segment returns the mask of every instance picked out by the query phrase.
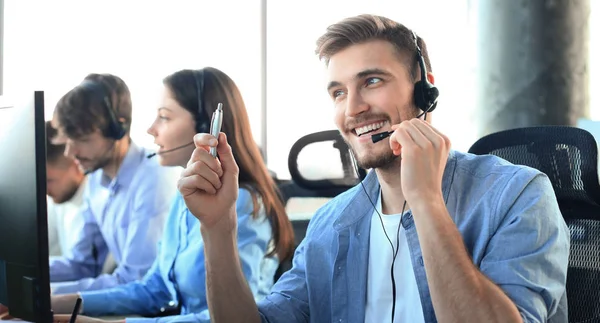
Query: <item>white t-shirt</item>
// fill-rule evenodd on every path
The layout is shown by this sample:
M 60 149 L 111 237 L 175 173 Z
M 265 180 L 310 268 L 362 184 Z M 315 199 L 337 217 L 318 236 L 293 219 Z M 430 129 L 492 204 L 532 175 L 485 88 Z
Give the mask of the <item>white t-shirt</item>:
M 83 195 L 86 185 L 87 178 L 84 178 L 77 191 L 73 197 L 68 201 L 56 205 L 51 198 L 47 197 L 48 217 L 48 229 L 49 251 L 49 256 L 62 256 L 71 252 L 78 234 L 83 230 L 84 220 L 80 213 L 83 203 Z
M 371 219 L 367 290 L 367 295 L 365 317 L 365 323 L 391 323 L 392 305 L 392 292 L 391 267 L 393 256 L 391 242 L 396 250 L 397 235 L 399 231 L 399 250 L 394 263 L 394 277 L 396 285 L 396 303 L 394 323 L 417 323 L 424 322 L 423 311 L 404 228 L 400 225 L 401 214 L 385 215 L 381 212 L 381 194 L 379 194 L 376 206 L 381 215 L 381 221 L 378 214 L 375 210 Z M 382 228 L 382 222 L 385 227 L 385 231 L 390 240 L 388 240 Z

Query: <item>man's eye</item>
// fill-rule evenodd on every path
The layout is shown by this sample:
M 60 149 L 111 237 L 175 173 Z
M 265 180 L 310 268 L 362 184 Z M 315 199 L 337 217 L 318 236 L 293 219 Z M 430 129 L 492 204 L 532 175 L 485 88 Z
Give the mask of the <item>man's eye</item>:
M 382 81 L 381 78 L 375 77 L 371 77 L 366 80 L 367 85 L 369 85 L 378 83 Z

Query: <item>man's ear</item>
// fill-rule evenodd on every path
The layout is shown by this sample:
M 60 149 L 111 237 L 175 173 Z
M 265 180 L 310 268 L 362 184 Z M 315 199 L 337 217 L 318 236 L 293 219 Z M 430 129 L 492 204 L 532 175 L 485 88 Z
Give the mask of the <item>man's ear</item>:
M 430 72 L 428 72 L 427 75 L 427 79 L 429 83 L 434 84 L 435 84 L 435 79 L 434 75 Z

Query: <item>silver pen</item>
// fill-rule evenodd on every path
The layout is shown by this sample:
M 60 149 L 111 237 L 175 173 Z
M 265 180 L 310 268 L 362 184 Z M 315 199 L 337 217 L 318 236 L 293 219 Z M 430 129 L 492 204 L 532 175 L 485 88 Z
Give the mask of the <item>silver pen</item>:
M 222 107 L 222 103 L 218 103 L 217 110 L 213 113 L 211 121 L 211 125 L 210 134 L 216 138 L 218 139 L 219 135 L 221 131 L 222 121 L 223 112 Z M 210 147 L 210 154 L 214 157 L 216 158 L 217 154 L 217 147 Z

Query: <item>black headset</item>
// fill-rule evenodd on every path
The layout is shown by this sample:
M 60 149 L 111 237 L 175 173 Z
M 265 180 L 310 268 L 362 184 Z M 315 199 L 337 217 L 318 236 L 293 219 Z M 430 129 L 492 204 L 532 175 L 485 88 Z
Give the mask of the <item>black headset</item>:
M 210 129 L 210 119 L 207 112 L 204 107 L 204 99 L 203 92 L 204 94 L 205 73 L 204 69 L 202 69 L 193 71 L 193 75 L 195 79 L 198 99 L 198 113 L 196 119 L 196 129 L 197 133 L 209 133 Z
M 418 43 L 418 38 L 415 32 L 411 30 L 416 48 L 416 56 L 420 69 L 421 79 L 414 84 L 414 100 L 415 106 L 423 111 L 423 113 L 427 113 L 431 112 L 436 108 L 439 91 L 436 86 L 429 82 L 427 78 L 427 70 L 421 49 Z
M 119 120 L 112 106 L 110 93 L 102 82 L 89 79 L 85 79 L 79 86 L 92 93 L 92 99 L 100 100 L 102 106 L 104 106 L 108 116 L 108 132 L 104 135 L 111 139 L 118 140 L 122 139 L 127 133 L 127 128 L 124 123 Z

